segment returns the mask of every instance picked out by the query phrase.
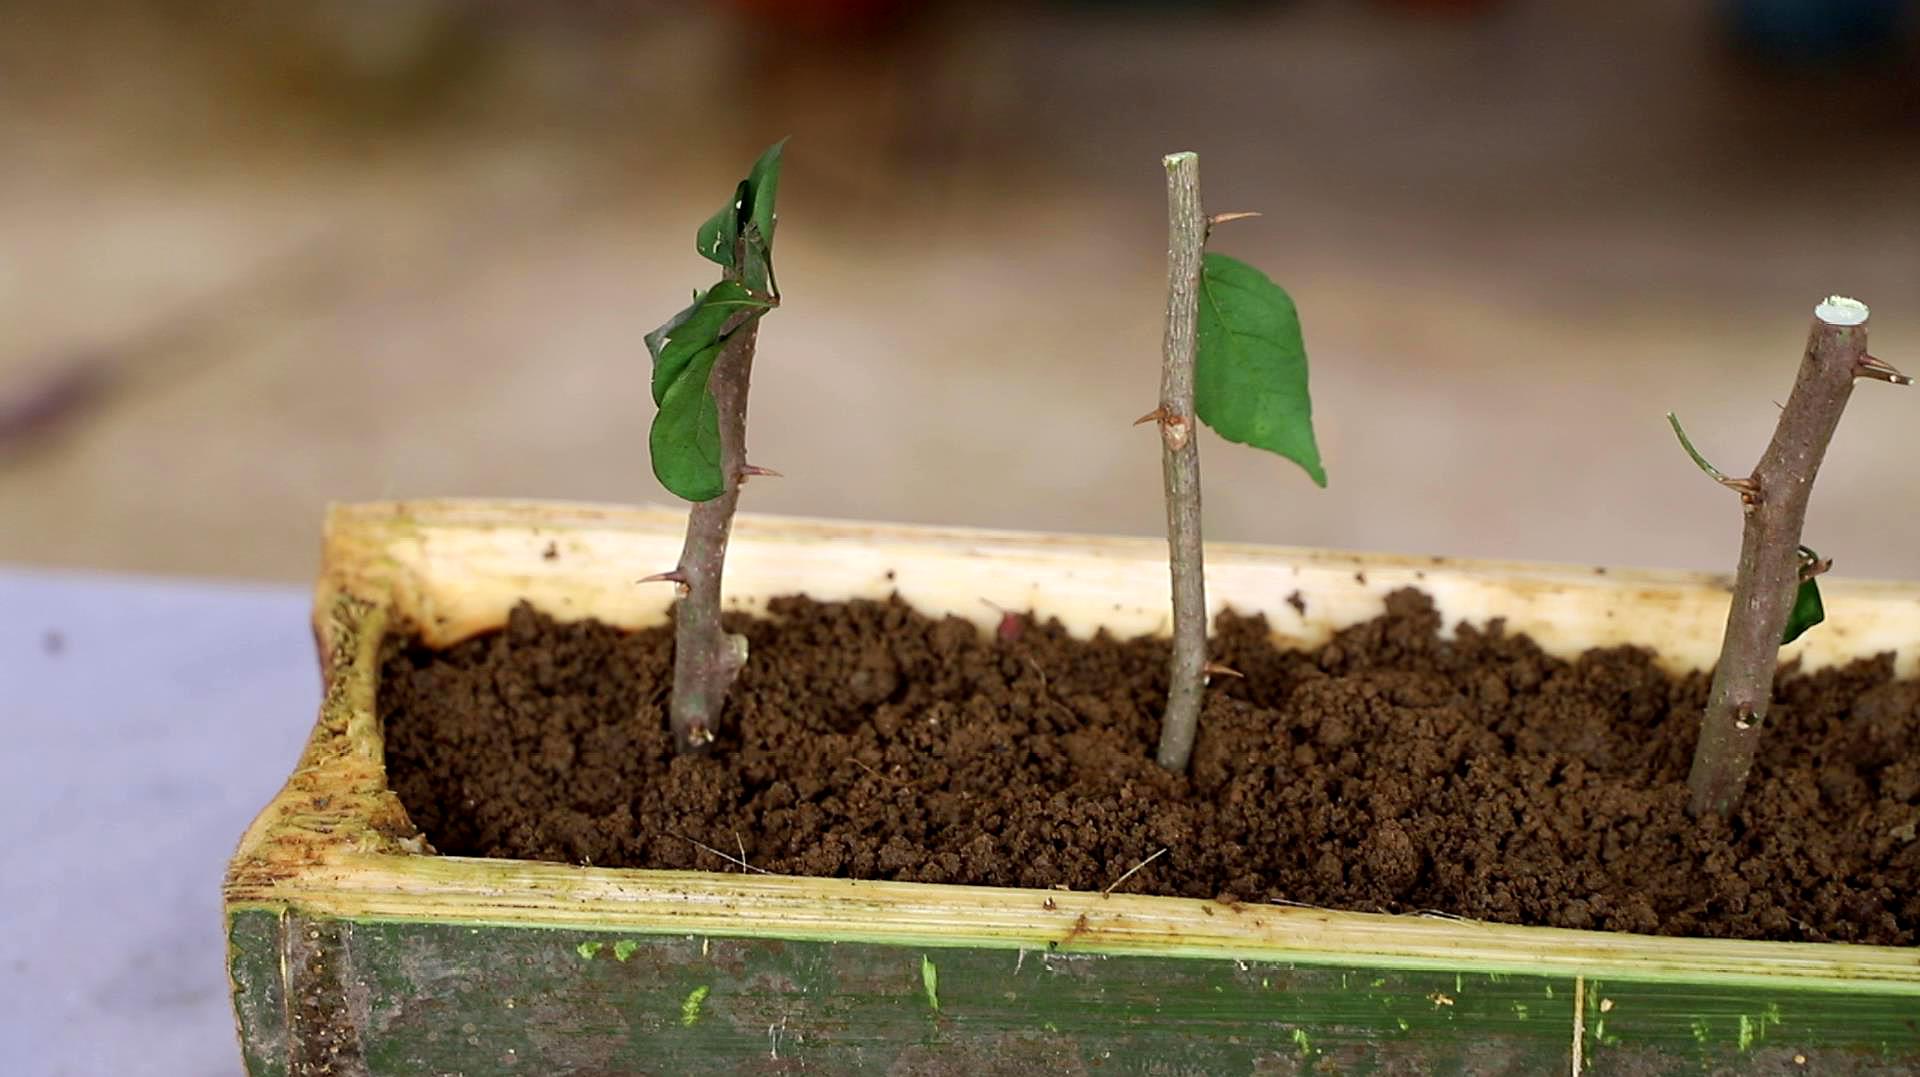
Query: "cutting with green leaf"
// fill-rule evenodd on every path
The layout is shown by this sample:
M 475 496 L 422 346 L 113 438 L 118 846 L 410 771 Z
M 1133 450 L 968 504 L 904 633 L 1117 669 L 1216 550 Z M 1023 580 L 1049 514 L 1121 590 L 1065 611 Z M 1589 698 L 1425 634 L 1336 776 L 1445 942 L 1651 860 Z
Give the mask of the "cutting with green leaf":
M 1307 357 L 1296 307 L 1286 292 L 1258 269 L 1230 257 L 1204 251 L 1212 226 L 1257 214 L 1237 213 L 1206 216 L 1200 203 L 1197 155 L 1179 152 L 1166 157 L 1169 213 L 1169 263 L 1160 404 L 1139 422 L 1156 422 L 1161 433 L 1172 587 L 1173 633 L 1167 704 L 1156 758 L 1163 767 L 1182 773 L 1189 765 L 1209 672 L 1229 672 L 1206 661 L 1207 627 L 1196 416 L 1226 439 L 1270 451 L 1299 465 L 1318 486 L 1327 483 L 1313 430 Z
M 683 752 L 702 751 L 712 742 L 728 690 L 746 659 L 745 638 L 725 634 L 720 621 L 721 587 L 726 550 L 741 483 L 751 476 L 775 474 L 747 462 L 746 438 L 747 399 L 760 319 L 780 303 L 773 266 L 773 242 L 784 139 L 763 153 L 723 207 L 696 231 L 696 251 L 722 267 L 722 280 L 693 296 L 693 302 L 644 338 L 652 360 L 651 394 L 657 409 L 648 438 L 653 473 L 666 489 L 692 503 L 683 550 L 676 568 L 646 578 L 677 583 L 683 596 L 675 608 L 675 668 L 670 713 L 676 747 Z

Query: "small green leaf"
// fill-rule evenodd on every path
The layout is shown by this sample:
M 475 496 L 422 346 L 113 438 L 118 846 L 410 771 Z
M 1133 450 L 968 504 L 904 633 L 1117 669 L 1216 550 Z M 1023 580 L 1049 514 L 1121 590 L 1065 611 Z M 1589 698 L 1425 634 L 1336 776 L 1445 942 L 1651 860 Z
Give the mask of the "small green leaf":
M 1225 439 L 1268 450 L 1299 464 L 1319 487 L 1327 485 L 1312 427 L 1307 358 L 1296 308 L 1287 293 L 1256 268 L 1223 255 L 1208 253 L 1204 257 L 1198 315 L 1195 395 L 1197 415 Z
M 1811 628 L 1823 622 L 1825 618 L 1824 607 L 1815 576 L 1808 576 L 1799 582 L 1794 603 L 1783 634 L 1782 645 L 1791 643 Z M 1820 560 L 1817 554 L 1803 545 L 1800 549 L 1804 566 L 1817 565 Z
M 743 180 L 736 186 L 734 195 L 727 204 L 713 214 L 698 230 L 695 249 L 704 257 L 725 267 L 732 267 L 735 263 L 735 250 L 740 234 L 741 223 L 746 214 L 750 196 L 749 181 Z
M 725 491 L 716 402 L 707 384 L 713 366 L 724 347 L 721 342 L 698 352 L 675 381 L 666 389 L 650 430 L 649 445 L 653 470 L 660 483 L 674 494 L 691 502 L 705 502 L 718 496 Z
M 755 294 L 778 296 L 774 277 L 772 245 L 777 219 L 776 206 L 784 139 L 767 149 L 755 163 L 747 180 L 749 191 L 747 204 L 742 216 L 742 261 L 738 268 L 741 281 Z
M 695 304 L 647 337 L 654 359 L 652 394 L 659 408 L 650 431 L 649 446 L 654 472 L 663 485 L 681 498 L 696 502 L 710 500 L 724 491 L 716 404 L 707 384 L 714 366 L 732 335 L 769 308 L 766 302 L 748 295 L 742 284 L 724 280 L 700 295 Z
M 708 219 L 697 234 L 697 247 L 701 255 L 725 267 L 738 269 L 741 279 L 752 292 L 764 295 L 776 294 L 772 266 L 772 244 L 777 221 L 776 205 L 783 152 L 787 140 L 783 139 L 770 147 L 757 159 L 748 176 L 737 185 L 732 200 Z M 735 264 L 743 247 L 745 254 L 744 264 Z
M 783 150 L 788 139 L 784 138 L 767 149 L 755 163 L 747 180 L 750 196 L 750 209 L 743 226 L 750 226 L 761 244 L 770 251 L 777 222 L 776 202 L 780 178 Z
M 700 352 L 717 347 L 730 321 L 743 312 L 756 312 L 768 309 L 768 304 L 749 295 L 740 282 L 722 281 L 706 292 L 697 294 L 695 302 L 645 338 L 653 358 L 652 395 L 657 405 L 663 404 L 666 393 Z

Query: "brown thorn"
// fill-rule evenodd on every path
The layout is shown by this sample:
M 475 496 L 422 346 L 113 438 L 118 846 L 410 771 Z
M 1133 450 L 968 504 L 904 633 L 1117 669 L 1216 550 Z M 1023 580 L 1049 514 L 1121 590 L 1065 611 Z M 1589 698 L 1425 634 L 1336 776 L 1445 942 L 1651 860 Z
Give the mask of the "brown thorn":
M 766 477 L 785 478 L 783 474 L 773 469 L 747 464 L 741 469 L 740 481 L 744 482 L 753 477 Z
M 1132 425 L 1137 426 L 1152 422 L 1163 422 L 1169 417 L 1164 404 L 1136 420 Z
M 1751 506 L 1759 503 L 1761 491 L 1757 482 L 1751 478 L 1738 478 L 1720 477 L 1717 481 L 1727 488 L 1739 494 L 1744 504 Z
M 1210 676 L 1215 675 L 1221 675 L 1245 680 L 1244 674 L 1220 663 L 1209 661 L 1203 666 L 1203 673 Z
M 691 589 L 690 584 L 684 572 L 678 568 L 669 571 L 658 573 L 642 578 L 636 582 L 642 584 L 660 582 L 671 582 L 676 585 L 677 593 L 682 596 L 689 594 Z
M 1832 558 L 1819 558 L 1804 562 L 1799 571 L 1799 581 L 1804 582 L 1825 574 L 1831 571 L 1833 564 Z
M 1258 211 L 1237 211 L 1208 215 L 1207 224 L 1209 229 L 1217 225 L 1244 219 L 1258 218 L 1264 215 Z
M 1914 379 L 1876 357 L 1868 355 L 1857 362 L 1854 371 L 1854 377 L 1880 380 L 1893 385 L 1912 385 Z

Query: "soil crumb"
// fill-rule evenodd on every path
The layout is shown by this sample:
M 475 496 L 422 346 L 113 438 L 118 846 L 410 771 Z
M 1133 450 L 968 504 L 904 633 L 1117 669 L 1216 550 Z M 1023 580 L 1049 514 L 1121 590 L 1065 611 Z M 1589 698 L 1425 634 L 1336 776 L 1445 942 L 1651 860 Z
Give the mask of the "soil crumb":
M 1685 780 L 1707 677 L 1665 675 L 1644 649 L 1609 648 L 1561 661 L 1495 625 L 1442 637 L 1439 615 L 1421 592 L 1388 595 L 1384 614 L 1307 653 L 1276 648 L 1263 618 L 1221 617 L 1211 658 L 1244 674 L 1212 685 L 1190 775 L 1173 777 L 1153 764 L 1167 650 L 1160 640 L 1073 639 L 1056 623 L 1027 618 L 1018 633 L 984 632 L 966 620 L 926 618 L 898 601 L 827 604 L 796 596 L 772 602 L 767 619 L 730 618 L 752 645 L 711 755 L 676 758 L 666 730 L 672 644 L 667 628 L 628 634 L 594 622 L 558 623 L 522 605 L 503 630 L 442 652 L 390 644 L 380 694 L 391 780 L 412 818 L 441 853 L 639 867 L 742 871 L 731 858 L 774 873 L 1101 891 L 1148 858 L 1117 890 L 1394 912 L 1429 910 L 1500 922 L 1691 936 L 1913 944 L 1920 909 L 1920 683 L 1893 680 L 1889 658 L 1782 679 L 1747 797 L 1731 821 L 1688 819 Z

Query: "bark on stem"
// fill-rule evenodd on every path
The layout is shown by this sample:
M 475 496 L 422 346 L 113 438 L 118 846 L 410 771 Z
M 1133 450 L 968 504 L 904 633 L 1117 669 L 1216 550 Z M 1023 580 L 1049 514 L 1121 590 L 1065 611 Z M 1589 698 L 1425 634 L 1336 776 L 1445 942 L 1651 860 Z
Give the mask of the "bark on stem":
M 1164 157 L 1168 180 L 1169 237 L 1166 316 L 1160 406 L 1156 413 L 1163 442 L 1163 463 L 1172 585 L 1173 639 L 1167 704 L 1157 755 L 1158 764 L 1177 773 L 1186 771 L 1196 735 L 1206 680 L 1207 623 L 1203 568 L 1200 480 L 1194 402 L 1194 376 L 1198 303 L 1207 221 L 1200 200 L 1197 155 L 1186 151 Z
M 1867 374 L 1867 310 L 1862 304 L 1836 298 L 1818 306 L 1798 375 L 1768 447 L 1749 479 L 1750 489 L 1743 496 L 1746 514 L 1741 554 L 1722 648 L 1689 779 L 1691 814 L 1727 816 L 1740 797 L 1750 771 L 1772 697 L 1780 645 L 1800 581 L 1802 529 L 1811 490 L 1825 452 L 1851 394 L 1854 379 Z
M 747 473 L 746 420 L 749 386 L 759 323 L 756 317 L 735 330 L 714 365 L 708 383 L 717 407 L 724 492 L 716 498 L 691 506 L 685 543 L 675 572 L 685 590 L 675 613 L 675 663 L 669 721 L 677 750 L 683 753 L 703 752 L 711 743 L 727 693 L 746 658 L 744 638 L 727 635 L 721 623 L 721 591 L 724 563 L 742 478 Z

